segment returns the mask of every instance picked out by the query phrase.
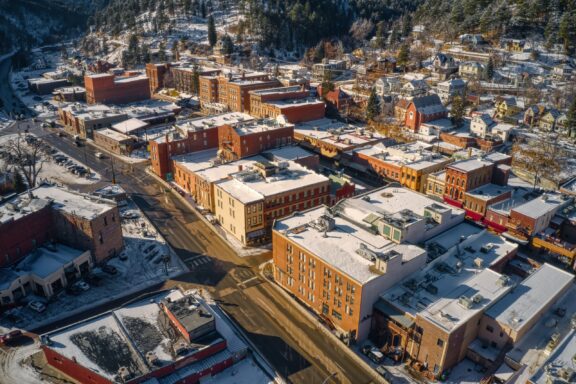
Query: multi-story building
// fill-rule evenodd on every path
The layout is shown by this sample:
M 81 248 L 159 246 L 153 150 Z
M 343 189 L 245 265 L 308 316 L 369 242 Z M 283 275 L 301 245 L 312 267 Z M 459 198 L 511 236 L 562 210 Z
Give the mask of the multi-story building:
M 438 95 L 431 95 L 413 98 L 407 108 L 406 117 L 404 124 L 413 132 L 417 133 L 419 131 L 420 125 L 434 120 L 448 118 L 448 111 L 443 105 Z
M 458 72 L 461 77 L 468 80 L 482 80 L 486 77 L 486 73 L 485 66 L 478 62 L 466 62 L 459 64 Z
M 452 79 L 442 82 L 438 83 L 436 89 L 439 96 L 441 100 L 444 104 L 448 104 L 452 101 L 454 97 L 458 96 L 462 96 L 465 94 L 467 85 L 465 81 L 461 79 Z
M 267 150 L 292 144 L 294 133 L 294 125 L 283 122 L 279 118 L 275 120 L 262 120 L 245 122 L 234 125 L 224 125 L 218 128 L 218 140 L 219 156 L 226 161 L 231 161 L 255 155 Z
M 332 325 L 350 340 L 363 340 L 368 336 L 373 306 L 381 292 L 393 286 L 405 277 L 424 267 L 426 260 L 426 251 L 414 244 L 427 239 L 463 221 L 464 215 L 460 210 L 447 207 L 415 192 L 397 187 L 387 187 L 350 199 L 342 200 L 332 208 L 320 207 L 274 222 L 273 234 L 274 277 L 277 283 L 294 295 L 326 322 Z
M 384 352 L 395 351 L 400 361 L 409 360 L 412 367 L 420 371 L 428 378 L 437 378 L 467 356 L 469 347 L 479 334 L 479 324 L 485 312 L 514 288 L 511 279 L 501 273 L 505 265 L 516 254 L 517 246 L 485 230 L 464 234 L 469 230 L 456 228 L 429 241 L 426 248 L 440 254 L 424 268 L 406 278 L 399 284 L 381 294 L 380 300 L 374 305 L 371 338 Z
M 439 199 L 443 199 L 445 191 L 445 184 L 446 172 L 447 171 L 443 170 L 438 172 L 432 173 L 427 176 L 427 185 L 425 193 L 430 196 L 432 196 Z
M 464 201 L 462 206 L 466 211 L 468 217 L 474 220 L 480 220 L 484 218 L 487 212 L 489 206 L 508 199 L 511 197 L 513 189 L 504 185 L 500 185 L 489 183 L 464 193 Z
M 328 203 L 330 199 L 330 182 L 328 178 L 293 162 L 283 162 L 275 164 L 267 161 L 253 163 L 249 168 L 239 168 L 238 172 L 231 174 L 229 179 L 216 182 L 214 186 L 215 206 L 214 214 L 222 227 L 244 245 L 268 241 L 273 222 L 294 212 L 304 210 Z
M 98 129 L 105 128 L 109 128 L 114 124 L 128 119 L 127 115 L 102 104 L 87 106 L 75 103 L 64 107 L 60 107 L 58 111 L 59 118 L 63 125 L 66 132 L 74 136 L 78 136 L 82 138 L 93 138 L 93 132 Z
M 285 87 L 259 90 L 250 92 L 250 114 L 257 118 L 276 118 L 281 115 L 290 123 L 297 123 L 319 119 L 323 118 L 325 114 L 325 105 L 323 101 L 310 97 L 310 92 L 304 89 L 300 86 Z
M 208 76 L 200 76 L 199 80 L 200 86 L 199 95 L 202 109 L 212 104 L 217 103 L 234 112 L 250 112 L 250 91 L 278 87 L 280 84 L 277 80 L 269 78 L 268 74 L 255 72 L 251 73 L 233 74 L 231 71 L 226 74 Z
M 312 80 L 315 81 L 320 82 L 327 78 L 333 79 L 337 77 L 343 73 L 346 69 L 346 60 L 332 60 L 324 59 L 322 63 L 317 63 L 312 66 Z
M 113 74 L 100 74 L 86 75 L 84 78 L 84 86 L 86 90 L 86 99 L 88 104 L 95 104 L 99 103 L 124 104 L 132 102 L 150 99 L 150 85 L 148 77 L 139 73 L 132 73 L 128 72 L 121 76 L 116 76 Z
M 147 76 L 149 80 L 150 91 L 151 95 L 157 93 L 160 89 L 164 88 L 164 81 L 165 77 L 169 72 L 171 68 L 171 63 L 147 63 L 145 68 Z
M 465 193 L 484 185 L 491 183 L 496 164 L 488 159 L 476 158 L 460 161 L 450 164 L 446 169 L 445 193 L 444 195 L 445 201 L 461 207 L 465 200 Z
M 218 148 L 218 131 L 219 127 L 226 125 L 232 126 L 239 123 L 253 120 L 252 116 L 241 113 L 227 113 L 220 115 L 181 121 L 174 125 L 174 130 L 163 136 L 150 140 L 150 156 L 152 171 L 163 179 L 172 180 L 173 176 L 172 162 L 171 157 L 211 149 Z
M 294 129 L 294 141 L 298 142 L 301 146 L 314 151 L 325 157 L 339 159 L 344 153 L 360 147 L 374 145 L 385 140 L 385 137 L 362 127 L 356 126 L 325 118 L 297 124 Z
M 359 150 L 355 154 L 355 158 L 369 167 L 372 171 L 380 176 L 390 180 L 397 181 L 402 185 L 416 191 L 424 193 L 426 188 L 426 179 L 429 174 L 442 170 L 454 160 L 431 151 L 432 145 L 418 142 L 410 144 L 404 144 L 386 147 L 381 144 Z

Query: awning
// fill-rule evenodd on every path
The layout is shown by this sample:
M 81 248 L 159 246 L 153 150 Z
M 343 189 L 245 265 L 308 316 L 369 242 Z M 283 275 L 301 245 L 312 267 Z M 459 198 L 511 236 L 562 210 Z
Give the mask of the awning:
M 247 238 L 251 239 L 263 236 L 266 234 L 266 230 L 265 229 L 261 229 L 247 234 Z
M 405 328 L 410 328 L 414 325 L 414 321 L 408 317 L 404 315 L 404 313 L 398 310 L 389 304 L 385 300 L 380 299 L 374 304 L 374 308 L 397 323 L 401 325 Z

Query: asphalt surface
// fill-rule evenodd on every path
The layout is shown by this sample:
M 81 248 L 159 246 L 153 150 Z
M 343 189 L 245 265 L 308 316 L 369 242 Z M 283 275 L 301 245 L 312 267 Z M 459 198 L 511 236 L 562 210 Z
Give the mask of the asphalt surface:
M 99 159 L 94 154 L 98 151 L 88 145 L 77 148 L 70 137 L 59 137 L 56 133 L 58 129 L 42 130 L 38 124 L 26 122 L 20 124 L 21 129 L 28 123 L 31 131 L 57 149 L 101 174 L 103 181 L 93 186 L 77 186 L 77 189 L 87 192 L 109 183 L 112 179 L 112 167 L 116 182 L 125 189 L 167 240 L 181 259 L 190 267 L 190 272 L 166 282 L 162 288 L 178 286 L 185 288 L 200 288 L 209 291 L 222 308 L 239 326 L 278 372 L 291 383 L 320 384 L 329 376 L 338 373 L 329 379 L 325 383 L 349 383 L 360 384 L 374 382 L 374 372 L 368 372 L 346 353 L 342 345 L 320 332 L 319 324 L 304 317 L 289 299 L 258 274 L 258 265 L 271 258 L 270 254 L 256 257 L 242 258 L 190 209 L 170 192 L 164 190 L 145 170 L 145 165 L 127 165 L 111 158 Z M 122 305 L 120 301 L 88 311 L 90 315 Z M 83 319 L 85 313 L 54 324 L 59 327 Z M 12 133 L 18 129 L 16 125 L 4 133 Z M 193 263 L 200 258 L 204 259 L 202 264 Z M 53 327 L 44 327 L 43 332 Z

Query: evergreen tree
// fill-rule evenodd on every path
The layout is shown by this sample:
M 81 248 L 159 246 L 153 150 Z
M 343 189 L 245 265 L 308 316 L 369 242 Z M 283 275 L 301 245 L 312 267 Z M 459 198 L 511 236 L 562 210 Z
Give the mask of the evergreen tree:
M 214 19 L 212 15 L 208 17 L 208 39 L 210 47 L 214 47 L 217 41 L 217 33 L 216 31 Z
M 165 62 L 167 61 L 166 52 L 166 47 L 164 42 L 162 42 L 159 44 L 158 59 L 160 62 Z
M 324 41 L 320 41 L 317 45 L 314 50 L 314 61 L 318 62 L 322 61 L 325 57 L 326 56 L 325 49 L 325 45 Z
M 385 47 L 386 33 L 385 26 L 383 22 L 379 22 L 377 26 L 376 35 L 376 39 L 375 43 L 377 48 L 384 49 Z
M 567 113 L 566 130 L 569 137 L 576 137 L 576 96 L 575 96 Z
M 141 61 L 144 63 L 151 63 L 152 61 L 150 50 L 148 45 L 144 45 L 142 48 L 141 53 Z
M 24 192 L 27 188 L 24 179 L 22 175 L 19 171 L 15 170 L 14 173 L 14 188 L 15 192 L 20 193 Z
M 175 61 L 179 61 L 180 59 L 180 55 L 178 41 L 174 41 L 172 47 L 172 52 L 173 58 Z
M 222 53 L 225 55 L 230 55 L 233 53 L 234 45 L 231 38 L 227 33 L 226 35 L 222 37 L 221 41 L 222 45 Z
M 370 94 L 367 104 L 366 115 L 367 119 L 371 121 L 375 120 L 375 118 L 379 116 L 381 112 L 381 110 L 378 96 L 374 87 L 373 87 Z
M 452 121 L 457 127 L 461 127 L 465 113 L 466 102 L 465 95 L 458 95 L 453 98 L 451 112 L 451 117 Z
M 407 14 L 403 17 L 402 22 L 402 36 L 405 37 L 409 36 L 411 32 L 412 28 L 412 23 L 411 16 L 408 14 Z
M 408 65 L 409 61 L 409 55 L 410 51 L 409 50 L 409 46 L 406 44 L 404 44 L 400 47 L 397 58 L 397 62 L 400 66 L 404 67 L 405 72 L 406 70 L 406 66 Z
M 486 67 L 486 77 L 491 80 L 494 76 L 494 61 L 492 57 L 493 56 L 490 56 Z
M 399 37 L 398 35 L 398 31 L 395 25 L 392 29 L 389 39 L 389 44 L 391 47 L 395 47 Z
M 335 90 L 335 86 L 333 82 L 332 83 L 331 75 L 330 71 L 327 71 L 324 76 L 323 81 L 321 84 L 321 90 L 322 92 L 321 97 L 325 99 L 327 94 L 330 92 Z

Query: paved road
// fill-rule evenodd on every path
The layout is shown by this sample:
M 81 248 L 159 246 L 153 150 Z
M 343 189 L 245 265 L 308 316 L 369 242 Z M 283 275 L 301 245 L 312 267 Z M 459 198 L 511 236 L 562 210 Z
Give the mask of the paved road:
M 328 381 L 332 383 L 352 383 L 356 384 L 371 383 L 373 376 L 351 359 L 337 342 L 323 335 L 317 328 L 317 324 L 309 321 L 294 307 L 294 303 L 281 294 L 266 280 L 259 276 L 257 266 L 271 256 L 242 258 L 176 197 L 163 191 L 153 178 L 144 172 L 144 165 L 130 166 L 114 162 L 116 180 L 131 196 L 171 245 L 182 260 L 190 266 L 191 272 L 167 282 L 163 288 L 178 286 L 186 288 L 196 287 L 208 290 L 221 306 L 239 325 L 277 371 L 294 383 L 319 384 L 333 372 L 339 372 L 336 377 Z M 107 182 L 112 178 L 112 164 L 110 159 L 100 160 L 94 156 L 95 150 L 90 146 L 76 147 L 69 138 L 58 137 L 54 131 L 46 132 L 36 126 L 31 129 L 50 144 L 100 173 Z

